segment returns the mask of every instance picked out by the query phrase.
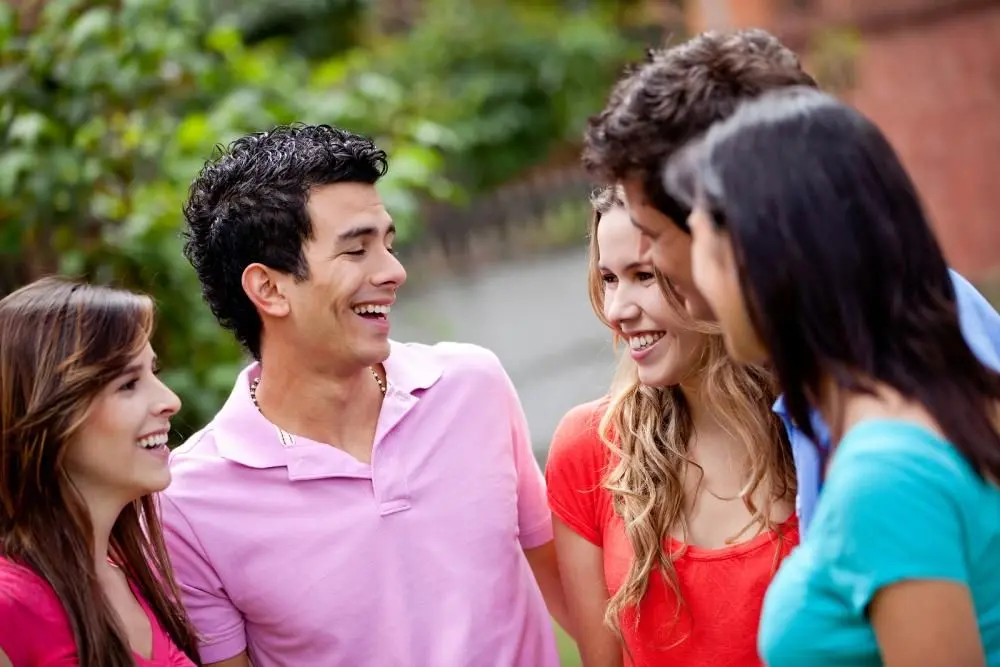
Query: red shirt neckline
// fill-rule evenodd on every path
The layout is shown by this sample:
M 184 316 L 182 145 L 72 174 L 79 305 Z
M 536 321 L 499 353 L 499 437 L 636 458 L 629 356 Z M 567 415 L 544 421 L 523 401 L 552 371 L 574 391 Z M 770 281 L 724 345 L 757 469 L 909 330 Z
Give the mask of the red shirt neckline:
M 720 548 L 710 548 L 693 545 L 686 545 L 681 541 L 674 538 L 669 538 L 669 548 L 671 553 L 676 553 L 683 548 L 684 552 L 682 558 L 690 558 L 696 560 L 721 560 L 741 556 L 765 546 L 771 546 L 780 539 L 788 539 L 789 535 L 798 527 L 798 520 L 794 514 L 772 530 L 763 532 L 751 539 Z

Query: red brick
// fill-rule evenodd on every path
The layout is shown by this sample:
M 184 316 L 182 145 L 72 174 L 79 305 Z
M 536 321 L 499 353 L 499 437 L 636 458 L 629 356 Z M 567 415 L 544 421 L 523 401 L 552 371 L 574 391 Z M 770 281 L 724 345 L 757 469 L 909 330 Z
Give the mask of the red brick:
M 842 96 L 871 117 L 886 133 L 916 182 L 950 263 L 973 280 L 1000 268 L 1000 2 L 977 0 L 880 0 L 876 3 L 857 0 L 815 0 L 802 12 L 791 11 L 789 0 L 727 0 L 737 11 L 729 12 L 730 28 L 751 25 L 740 18 L 754 16 L 755 24 L 774 31 L 792 46 L 807 54 L 810 37 L 825 29 L 854 26 L 861 34 L 861 46 L 855 62 L 856 86 Z M 688 15 L 692 30 L 705 28 L 695 10 Z

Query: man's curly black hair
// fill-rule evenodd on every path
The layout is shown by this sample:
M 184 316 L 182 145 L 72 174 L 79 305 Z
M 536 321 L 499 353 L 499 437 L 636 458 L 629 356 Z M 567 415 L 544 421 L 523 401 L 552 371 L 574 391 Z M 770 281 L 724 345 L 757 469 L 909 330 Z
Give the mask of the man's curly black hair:
M 671 48 L 651 50 L 644 61 L 630 67 L 612 89 L 604 109 L 589 120 L 584 139 L 583 164 L 590 175 L 601 183 L 612 184 L 628 178 L 639 178 L 650 201 L 669 217 L 677 218 L 676 206 L 668 205 L 661 181 L 661 170 L 666 160 L 688 142 L 704 133 L 713 124 L 729 117 L 741 102 L 773 89 L 791 86 L 817 86 L 815 80 L 801 68 L 799 58 L 770 33 L 761 29 L 745 29 L 729 32 L 707 31 Z
M 387 172 L 387 154 L 367 138 L 326 125 L 290 125 L 242 137 L 226 147 L 219 146 L 191 186 L 185 208 L 184 253 L 201 282 L 203 296 L 221 325 L 232 331 L 239 343 L 259 361 L 262 323 L 259 314 L 241 286 L 243 272 L 251 263 L 260 263 L 304 281 L 309 276 L 302 245 L 314 236 L 306 205 L 311 188 L 342 182 L 373 184 Z

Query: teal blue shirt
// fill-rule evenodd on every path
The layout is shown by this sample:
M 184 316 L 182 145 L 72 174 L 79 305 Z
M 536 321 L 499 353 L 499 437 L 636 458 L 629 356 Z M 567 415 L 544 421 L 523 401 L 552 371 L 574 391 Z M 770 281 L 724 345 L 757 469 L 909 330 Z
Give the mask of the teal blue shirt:
M 782 564 L 765 597 L 759 636 L 759 651 L 767 667 L 800 667 L 808 664 L 829 667 L 876 667 L 882 664 L 875 635 L 867 617 L 867 608 L 877 590 L 899 581 L 917 579 L 946 580 L 964 583 L 972 592 L 989 667 L 1000 667 L 1000 489 L 980 479 L 952 445 L 931 432 L 909 422 L 874 420 L 861 423 L 850 430 L 841 441 L 833 457 L 808 536 Z

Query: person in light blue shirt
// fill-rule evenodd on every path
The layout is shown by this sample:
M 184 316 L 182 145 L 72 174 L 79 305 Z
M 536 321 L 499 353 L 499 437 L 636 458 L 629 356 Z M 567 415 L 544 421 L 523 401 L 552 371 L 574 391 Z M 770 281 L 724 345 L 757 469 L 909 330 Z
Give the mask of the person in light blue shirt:
M 880 129 L 853 108 L 813 88 L 787 88 L 745 103 L 669 164 L 664 178 L 668 191 L 691 207 L 692 280 L 716 315 L 731 356 L 739 362 L 770 364 L 784 392 L 785 409 L 806 436 L 817 441 L 811 409 L 822 415 L 831 446 L 817 449 L 825 478 L 807 536 L 780 567 L 765 597 L 758 639 L 759 654 L 768 667 L 830 666 L 837 667 L 1000 667 L 1000 373 L 976 355 L 961 328 L 955 283 L 909 176 Z
M 967 343 L 981 361 L 996 370 L 1000 370 L 1000 316 L 991 304 L 961 275 L 951 269 L 950 274 L 956 296 L 960 324 Z M 796 505 L 801 535 L 806 536 L 812 520 L 821 487 L 821 458 L 816 444 L 794 424 L 785 406 L 783 397 L 779 397 L 774 408 L 782 419 L 788 432 L 796 468 L 797 486 Z M 812 411 L 812 424 L 820 446 L 829 449 L 829 432 L 820 415 Z
M 815 524 L 806 542 L 790 555 L 766 597 L 759 638 L 761 653 L 770 667 L 797 667 L 807 665 L 879 666 L 883 664 L 878 637 L 870 620 L 869 607 L 880 589 L 911 579 L 953 581 L 973 591 L 973 609 L 981 627 L 967 630 L 987 648 L 986 662 L 943 662 L 948 665 L 1000 665 L 1000 560 L 996 541 L 1000 538 L 1000 490 L 980 476 L 948 441 L 930 430 L 906 421 L 866 420 L 851 428 L 838 445 L 817 510 Z M 914 662 L 893 664 L 934 665 L 924 661 L 914 646 Z M 934 605 L 935 613 L 945 613 L 945 607 Z

